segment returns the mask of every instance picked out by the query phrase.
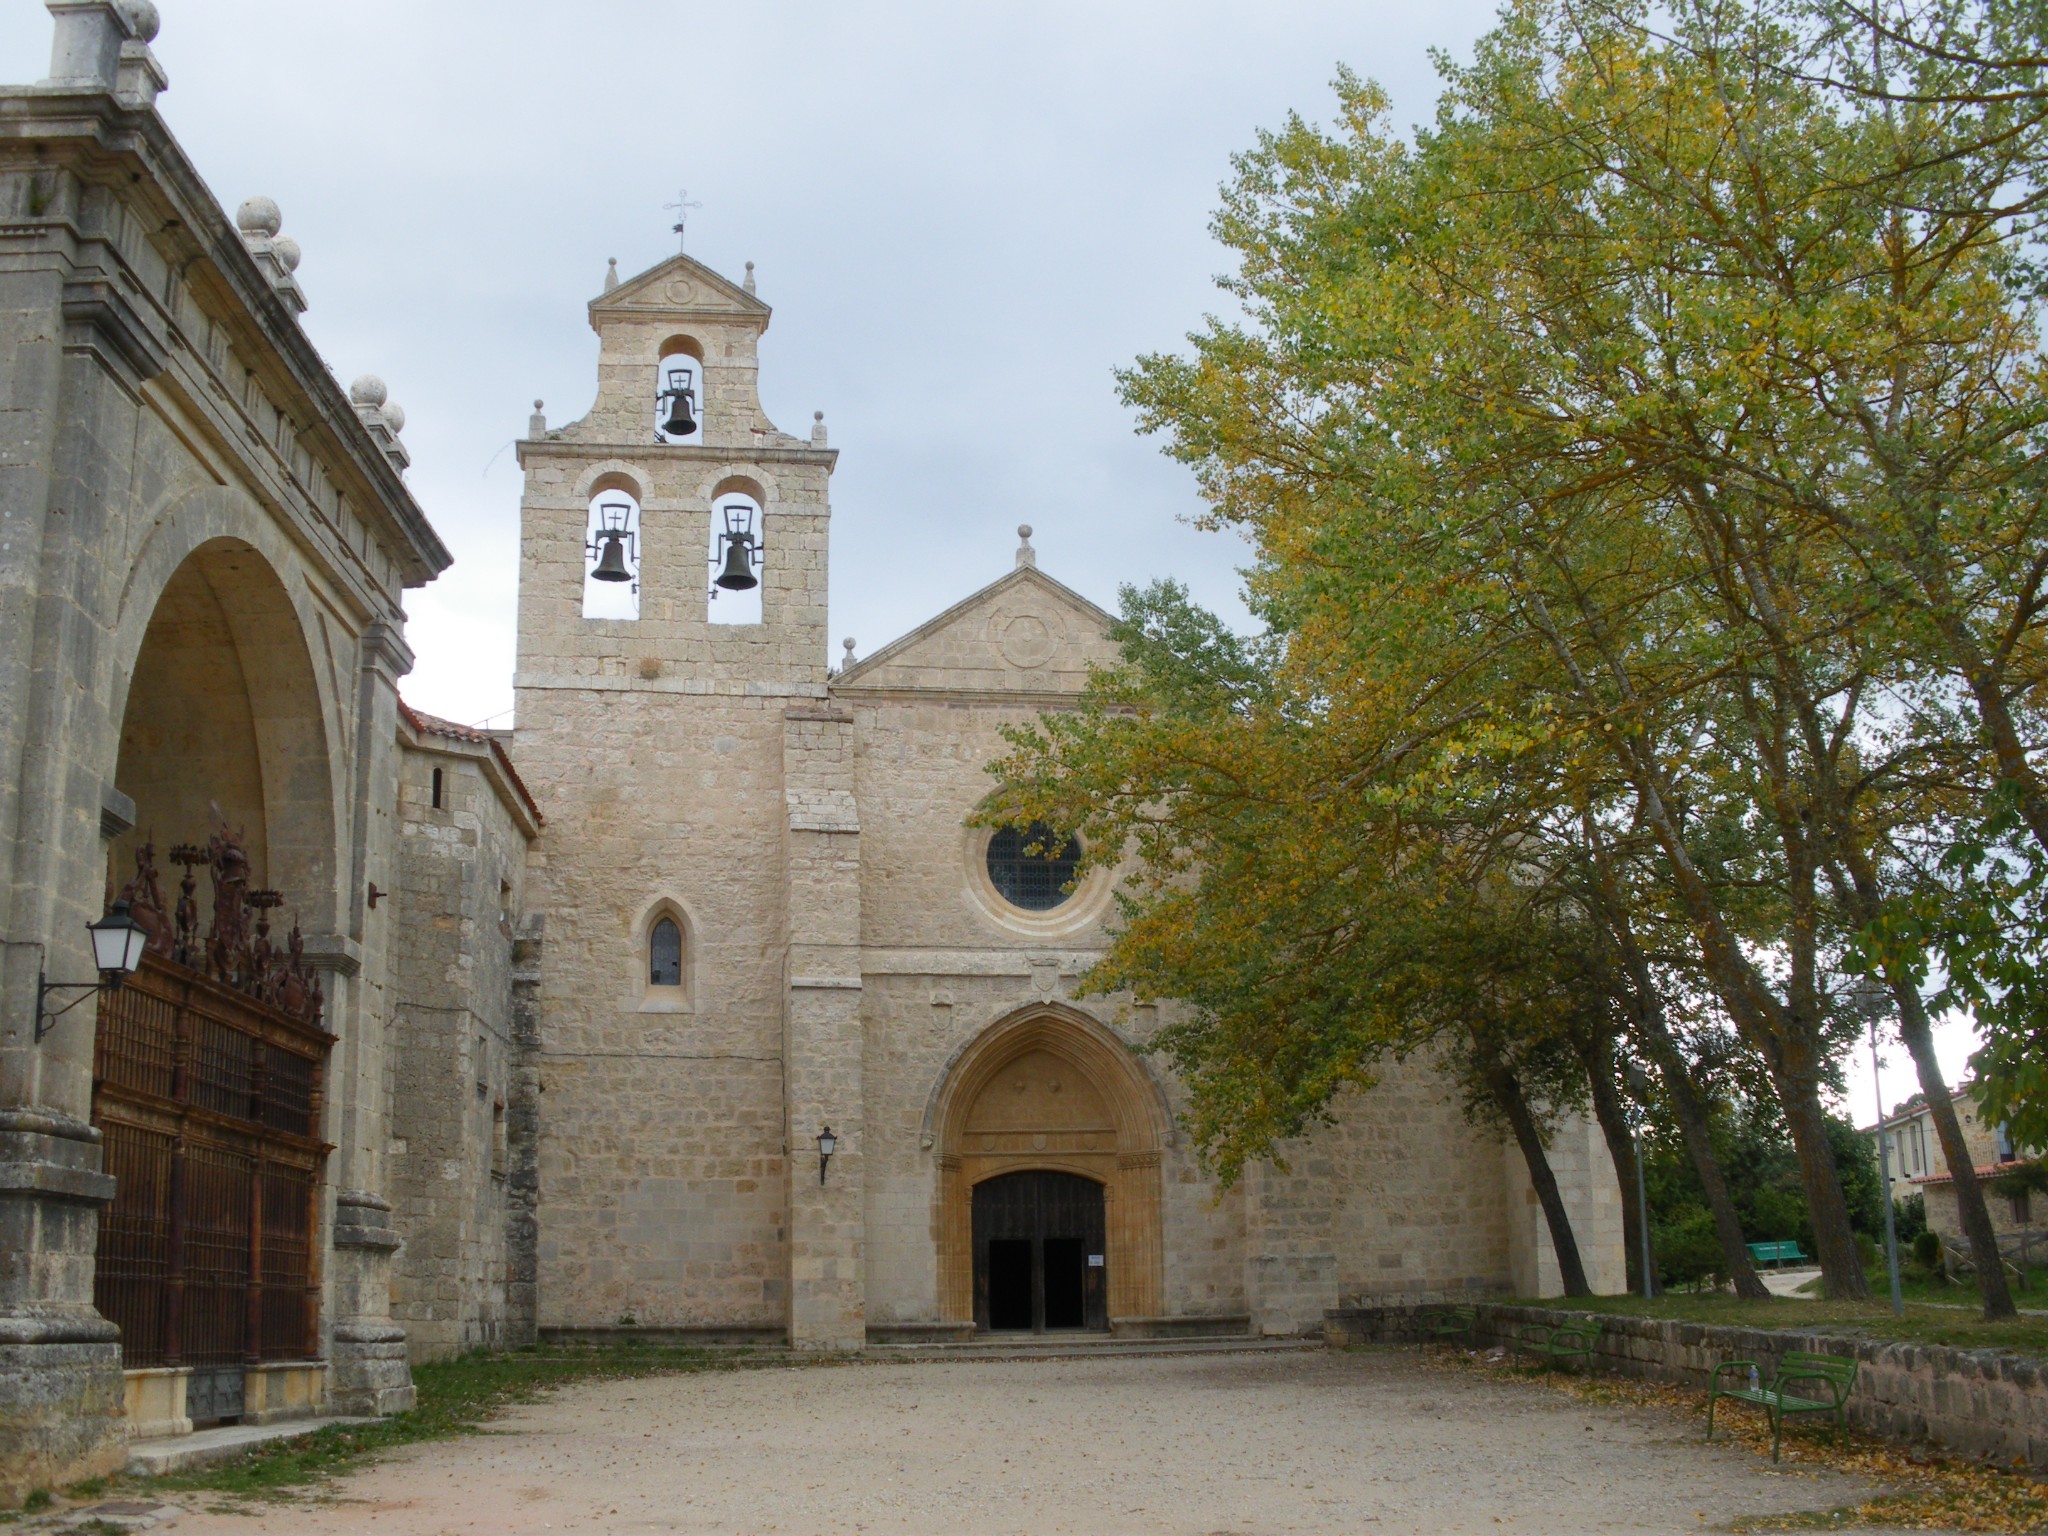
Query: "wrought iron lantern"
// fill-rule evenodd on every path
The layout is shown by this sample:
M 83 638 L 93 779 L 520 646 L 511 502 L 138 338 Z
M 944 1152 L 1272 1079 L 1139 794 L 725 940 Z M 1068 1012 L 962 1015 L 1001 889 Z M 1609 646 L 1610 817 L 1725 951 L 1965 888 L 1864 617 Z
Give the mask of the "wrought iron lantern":
M 827 1125 L 821 1131 L 816 1139 L 820 1162 L 820 1182 L 822 1187 L 826 1181 L 826 1170 L 830 1160 L 837 1150 L 838 1139 Z
M 661 417 L 663 434 L 671 438 L 687 437 L 697 431 L 697 399 L 694 384 L 694 370 L 682 363 L 666 368 L 667 386 L 657 394 L 657 402 Z
M 628 502 L 602 503 L 599 509 L 599 524 L 586 548 L 587 553 L 598 561 L 591 573 L 593 579 L 606 582 L 625 582 L 632 579 L 632 571 L 628 563 L 634 549 L 634 536 L 630 526 L 632 507 Z
M 118 990 L 126 976 L 138 970 L 150 935 L 132 915 L 129 900 L 117 899 L 101 920 L 86 925 L 99 975 L 96 981 L 77 983 L 51 982 L 39 974 L 35 1037 L 39 1042 L 60 1017 L 90 997 Z M 79 990 L 82 995 L 54 1012 L 47 1008 L 49 993 L 59 990 Z
M 714 588 L 735 592 L 749 590 L 760 584 L 756 573 L 762 563 L 761 541 L 754 529 L 752 508 L 745 502 L 731 502 L 721 508 L 725 526 L 718 536 L 718 547 L 713 556 L 713 565 L 723 565 L 714 579 Z

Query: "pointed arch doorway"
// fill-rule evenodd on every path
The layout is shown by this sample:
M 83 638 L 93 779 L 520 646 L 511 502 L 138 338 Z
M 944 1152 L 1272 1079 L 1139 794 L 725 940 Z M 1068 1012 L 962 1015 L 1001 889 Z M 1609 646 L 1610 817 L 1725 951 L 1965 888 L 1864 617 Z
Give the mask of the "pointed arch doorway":
M 1045 1004 L 996 1023 L 961 1051 L 935 1090 L 927 1120 L 938 1162 L 937 1213 L 940 1304 L 945 1321 L 979 1330 L 1109 1328 L 1162 1313 L 1161 1160 L 1171 1123 L 1163 1098 L 1131 1051 L 1112 1031 L 1075 1009 Z
M 975 1322 L 979 1331 L 1107 1330 L 1105 1186 L 1078 1174 L 1040 1169 L 998 1174 L 973 1186 Z

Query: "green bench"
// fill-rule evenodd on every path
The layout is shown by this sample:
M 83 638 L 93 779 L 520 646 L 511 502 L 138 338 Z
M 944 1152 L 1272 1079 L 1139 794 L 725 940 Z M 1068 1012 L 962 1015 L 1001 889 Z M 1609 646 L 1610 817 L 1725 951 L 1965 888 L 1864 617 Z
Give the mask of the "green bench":
M 1789 1415 L 1823 1413 L 1832 1416 L 1831 1443 L 1836 1443 L 1846 1422 L 1846 1403 L 1857 1373 L 1857 1362 L 1851 1358 L 1792 1351 L 1784 1354 L 1768 1384 L 1749 1384 L 1758 1371 L 1757 1363 L 1743 1359 L 1725 1362 L 1715 1368 L 1710 1383 L 1707 1440 L 1712 1438 L 1715 1403 L 1723 1397 L 1760 1406 L 1766 1411 L 1772 1430 L 1772 1460 L 1778 1460 L 1784 1418 Z M 1817 1397 L 1789 1392 L 1789 1385 L 1796 1382 L 1818 1383 L 1828 1396 Z M 1739 1386 L 1723 1387 L 1722 1378 L 1725 1372 L 1738 1372 Z
M 1551 1369 L 1561 1360 L 1582 1359 L 1588 1372 L 1592 1371 L 1594 1350 L 1605 1325 L 1600 1319 L 1586 1318 L 1555 1324 L 1530 1323 L 1522 1325 L 1514 1341 L 1517 1352 L 1540 1356 L 1545 1370 Z
M 1470 1305 L 1425 1311 L 1421 1315 L 1420 1322 L 1426 1341 L 1440 1342 L 1461 1339 L 1469 1345 L 1472 1339 L 1476 1325 L 1476 1309 Z
M 1780 1266 L 1787 1263 L 1807 1262 L 1808 1256 L 1804 1254 L 1796 1240 L 1747 1243 L 1747 1248 L 1753 1263 L 1760 1265 L 1768 1264 Z

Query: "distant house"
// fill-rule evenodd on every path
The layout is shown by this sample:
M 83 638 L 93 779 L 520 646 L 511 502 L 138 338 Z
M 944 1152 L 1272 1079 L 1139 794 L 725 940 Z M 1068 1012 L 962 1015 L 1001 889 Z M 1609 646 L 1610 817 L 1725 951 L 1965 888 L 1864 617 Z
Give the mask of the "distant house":
M 1953 1185 L 1925 1095 L 1918 1093 L 1897 1106 L 1880 1126 L 1862 1127 L 1864 1135 L 1883 1135 L 1894 1183 L 1895 1199 L 1919 1192 L 1925 1197 L 1928 1226 L 1949 1239 L 1959 1239 L 1961 1231 Z M 1953 1090 L 1954 1107 L 1978 1178 L 1995 1181 L 2002 1170 L 2028 1155 L 2014 1144 L 2005 1124 L 1988 1125 L 1980 1117 L 1967 1085 Z M 2001 1232 L 2027 1229 L 2038 1217 L 2028 1192 L 2002 1190 L 1995 1185 L 1986 1194 L 1994 1227 Z

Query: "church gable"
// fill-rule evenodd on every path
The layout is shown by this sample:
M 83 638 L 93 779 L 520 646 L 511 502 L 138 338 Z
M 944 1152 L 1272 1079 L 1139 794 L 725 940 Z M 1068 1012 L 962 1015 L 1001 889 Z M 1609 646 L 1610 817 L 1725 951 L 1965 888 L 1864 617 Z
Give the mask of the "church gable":
M 687 255 L 677 255 L 617 285 L 589 304 L 593 323 L 604 314 L 721 315 L 765 322 L 772 310 L 755 295 Z
M 1023 566 L 840 674 L 833 682 L 834 693 L 893 692 L 1037 695 L 1078 693 L 1085 685 L 1090 664 L 1107 665 L 1117 658 L 1108 634 L 1110 615 L 1071 589 L 1030 567 Z

